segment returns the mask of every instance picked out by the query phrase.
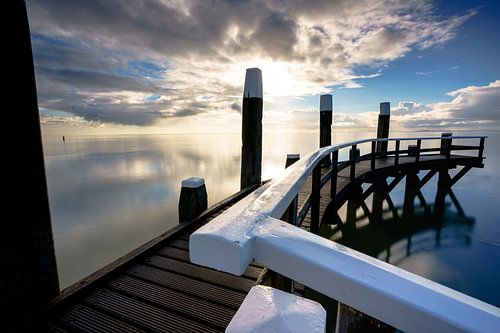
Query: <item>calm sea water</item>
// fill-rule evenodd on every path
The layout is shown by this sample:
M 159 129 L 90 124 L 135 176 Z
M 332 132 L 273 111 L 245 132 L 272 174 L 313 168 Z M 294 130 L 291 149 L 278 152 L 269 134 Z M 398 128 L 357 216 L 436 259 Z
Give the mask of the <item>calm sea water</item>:
M 45 158 L 57 259 L 61 286 L 66 287 L 176 225 L 178 220 L 177 209 L 181 180 L 192 176 L 205 177 L 210 206 L 239 190 L 239 178 L 241 139 L 238 134 L 216 135 L 202 134 L 196 136 L 182 135 L 93 136 L 77 137 L 67 136 L 64 143 L 60 137 L 44 136 Z M 500 219 L 498 212 L 500 189 L 500 148 L 497 144 L 500 140 L 500 132 L 488 132 L 485 152 L 486 164 L 484 169 L 473 169 L 453 187 L 466 215 L 465 219 L 457 217 L 455 208 L 450 205 L 444 218 L 440 232 L 443 240 L 435 247 L 436 228 L 421 228 L 412 235 L 412 252 L 408 257 L 402 249 L 407 246 L 407 240 L 403 239 L 391 245 L 391 254 L 360 246 L 359 250 L 366 252 L 411 271 L 496 305 L 500 306 Z M 303 156 L 315 150 L 318 144 L 318 132 L 265 132 L 263 147 L 263 178 L 270 178 L 283 170 L 287 153 L 299 153 Z M 373 137 L 373 132 L 334 131 L 333 141 L 337 143 Z M 432 204 L 436 186 L 434 178 L 423 190 L 426 200 Z M 396 207 L 403 204 L 403 189 L 401 185 L 391 194 Z M 440 135 L 440 133 L 391 132 L 392 137 Z M 379 232 L 383 235 L 391 232 L 390 224 Z

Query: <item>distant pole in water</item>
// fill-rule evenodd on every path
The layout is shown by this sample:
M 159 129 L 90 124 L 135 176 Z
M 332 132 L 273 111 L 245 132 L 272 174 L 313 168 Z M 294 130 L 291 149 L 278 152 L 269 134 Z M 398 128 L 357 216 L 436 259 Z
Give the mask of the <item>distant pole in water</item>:
M 331 94 L 320 95 L 320 148 L 332 145 L 331 134 L 331 130 L 333 111 L 333 98 Z M 326 157 L 321 163 L 326 166 L 331 164 L 330 157 Z
M 17 70 L 4 73 L 4 80 L 9 83 L 7 93 L 15 102 L 16 112 L 5 112 L 4 133 L 12 126 L 23 133 L 22 140 L 11 140 L 4 148 L 5 159 L 2 164 L 5 177 L 2 183 L 2 229 L 0 233 L 0 265 L 1 269 L 0 286 L 1 291 L 0 302 L 0 318 L 2 330 L 9 332 L 16 325 L 21 323 L 23 318 L 59 294 L 59 285 L 53 239 L 45 172 L 33 61 L 29 27 L 25 1 L 11 1 L 9 9 L 1 12 L 5 22 L 9 17 L 9 32 L 4 35 L 10 52 L 6 52 L 7 62 Z
M 204 178 L 191 177 L 183 180 L 181 184 L 181 190 L 178 208 L 179 216 L 179 222 L 184 222 L 192 220 L 198 216 L 207 209 L 208 205 L 208 201 L 206 188 Z
M 377 138 L 389 138 L 390 113 L 390 102 L 381 102 L 380 105 L 380 111 L 378 119 Z M 387 152 L 388 142 L 377 142 L 377 152 L 385 154 Z
M 246 70 L 244 89 L 242 115 L 242 144 L 241 167 L 241 189 L 243 189 L 261 183 L 262 142 L 262 117 L 263 101 L 262 74 L 261 70 L 257 68 L 250 68 Z

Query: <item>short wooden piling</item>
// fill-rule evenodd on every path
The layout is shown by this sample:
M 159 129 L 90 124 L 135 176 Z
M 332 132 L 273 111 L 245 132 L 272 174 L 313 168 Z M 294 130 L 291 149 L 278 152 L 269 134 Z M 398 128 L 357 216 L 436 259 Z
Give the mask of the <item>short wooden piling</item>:
M 198 216 L 204 211 L 208 208 L 208 201 L 206 188 L 204 178 L 191 177 L 183 180 L 181 185 L 181 189 L 179 203 L 178 207 L 179 217 L 179 223 L 184 222 L 192 220 Z
M 285 164 L 285 168 L 287 168 L 299 160 L 300 160 L 300 154 L 287 154 L 287 156 Z
M 443 133 L 442 132 L 441 137 L 440 154 L 445 155 L 448 157 L 450 156 L 452 140 L 451 141 L 452 133 Z
M 332 144 L 331 137 L 331 128 L 333 116 L 333 98 L 331 94 L 320 95 L 320 148 L 329 146 Z M 322 160 L 322 166 L 329 166 L 331 162 L 330 157 L 327 157 Z
M 298 200 L 298 196 L 296 196 L 294 200 L 291 203 L 283 215 L 282 220 L 294 225 L 297 225 L 297 220 Z M 287 160 L 286 158 L 285 168 L 287 168 L 296 162 L 300 160 L 300 154 L 287 154 Z
M 2 193 L 2 229 L 0 233 L 0 265 L 1 269 L 0 284 L 1 293 L 0 300 L 0 319 L 2 331 L 9 332 L 30 313 L 59 294 L 59 286 L 51 223 L 41 135 L 36 86 L 29 26 L 25 1 L 12 1 L 2 13 L 3 20 L 9 22 L 9 30 L 5 35 L 8 52 L 5 52 L 6 62 L 16 70 L 4 72 L 3 78 L 6 83 L 6 109 L 11 112 L 4 112 L 2 124 L 2 133 L 4 140 L 2 165 L 3 177 L 1 189 Z
M 242 144 L 241 167 L 241 189 L 260 184 L 261 182 L 262 143 L 262 114 L 263 104 L 262 75 L 261 70 L 257 68 L 248 68 L 246 72 L 244 90 L 242 114 Z
M 378 119 L 377 138 L 389 138 L 390 114 L 390 102 L 381 102 L 380 105 L 380 111 Z M 387 152 L 388 145 L 387 140 L 382 142 L 377 142 L 377 152 L 382 154 L 384 157 Z

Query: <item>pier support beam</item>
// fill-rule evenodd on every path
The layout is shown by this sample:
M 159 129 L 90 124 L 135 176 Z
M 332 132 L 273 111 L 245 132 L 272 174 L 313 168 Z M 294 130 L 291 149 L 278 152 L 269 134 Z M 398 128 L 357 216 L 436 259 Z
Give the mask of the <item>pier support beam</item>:
M 3 35 L 8 39 L 4 42 L 9 46 L 6 63 L 16 70 L 4 72 L 3 79 L 7 83 L 7 102 L 2 123 L 3 153 L 5 157 L 2 161 L 3 174 L 2 181 L 2 230 L 0 234 L 0 265 L 2 273 L 0 275 L 0 320 L 3 330 L 9 331 L 33 310 L 59 294 L 59 287 L 52 231 L 44 163 L 34 70 L 28 20 L 24 1 L 11 1 L 9 9 L 2 12 L 3 20 L 9 22 L 9 32 Z M 12 138 L 9 133 L 21 133 Z
M 372 200 L 372 211 L 371 216 L 373 222 L 379 222 L 382 220 L 383 210 L 383 202 L 385 198 L 388 194 L 387 192 L 388 188 L 387 181 L 384 179 L 378 179 L 373 183 L 374 188 Z
M 417 197 L 420 190 L 420 180 L 416 173 L 410 172 L 406 175 L 405 192 L 404 196 L 403 213 L 406 216 L 414 216 L 415 212 L 414 202 L 416 197 Z
M 248 68 L 246 72 L 244 90 L 242 114 L 242 144 L 241 167 L 241 189 L 260 184 L 261 182 L 262 143 L 262 116 L 263 104 L 262 75 L 261 70 L 257 68 Z
M 198 216 L 207 209 L 208 205 L 207 193 L 204 178 L 191 177 L 182 181 L 179 203 L 178 207 L 179 217 L 179 222 L 184 222 L 192 220 Z
M 446 196 L 450 188 L 450 177 L 448 173 L 448 169 L 443 169 L 439 171 L 437 190 L 434 205 L 434 213 L 437 218 L 442 217 L 444 213 L 445 209 L 445 202 Z
M 333 99 L 331 94 L 320 95 L 320 148 L 332 145 L 331 134 L 331 128 L 333 116 Z M 322 162 L 322 166 L 329 166 L 331 162 L 330 157 L 326 157 Z
M 380 111 L 378 119 L 377 138 L 389 138 L 390 114 L 390 102 L 381 102 L 380 105 Z M 387 151 L 388 143 L 386 142 L 377 142 L 377 152 L 384 156 Z

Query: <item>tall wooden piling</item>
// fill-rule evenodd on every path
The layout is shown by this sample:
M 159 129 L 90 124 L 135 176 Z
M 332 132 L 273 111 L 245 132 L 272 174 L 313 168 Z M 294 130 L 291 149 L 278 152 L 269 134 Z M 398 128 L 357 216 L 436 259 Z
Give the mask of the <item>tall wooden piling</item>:
M 246 70 L 243 101 L 242 116 L 242 145 L 241 168 L 241 189 L 256 185 L 261 183 L 262 141 L 262 116 L 263 104 L 262 75 L 261 70 L 257 68 L 250 68 Z
M 381 102 L 380 105 L 380 111 L 378 119 L 377 138 L 389 138 L 390 114 L 390 102 Z M 377 152 L 383 155 L 387 152 L 387 148 L 388 146 L 387 142 L 377 142 Z
M 8 48 L 6 63 L 16 70 L 4 72 L 3 76 L 6 86 L 7 103 L 2 121 L 3 153 L 5 157 L 2 162 L 3 173 L 2 182 L 2 230 L 0 234 L 0 265 L 2 273 L 0 275 L 0 320 L 3 330 L 8 331 L 24 317 L 36 308 L 48 301 L 59 293 L 59 287 L 51 224 L 37 101 L 37 95 L 28 20 L 24 1 L 17 0 L 11 2 L 9 8 L 2 13 L 5 22 L 9 21 L 9 32 L 4 34 Z
M 331 94 L 320 95 L 320 148 L 332 145 L 331 134 L 331 130 L 333 114 L 333 98 Z M 329 157 L 322 160 L 322 165 L 326 166 L 330 165 L 331 161 Z
M 178 207 L 179 218 L 179 222 L 184 222 L 192 220 L 198 216 L 204 211 L 208 208 L 208 201 L 206 188 L 204 178 L 191 177 L 183 180 L 181 184 L 181 189 L 179 202 Z

